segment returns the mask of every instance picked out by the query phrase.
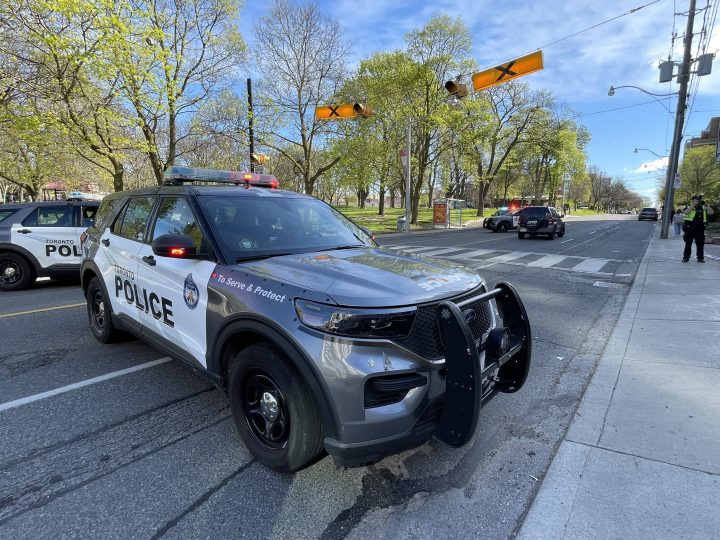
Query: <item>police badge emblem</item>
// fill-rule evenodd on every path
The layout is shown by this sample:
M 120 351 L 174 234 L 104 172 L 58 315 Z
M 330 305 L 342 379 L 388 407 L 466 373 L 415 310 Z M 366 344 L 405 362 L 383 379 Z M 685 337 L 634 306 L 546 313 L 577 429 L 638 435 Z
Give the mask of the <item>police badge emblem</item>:
M 192 274 L 188 274 L 184 282 L 184 290 L 183 295 L 185 303 L 188 308 L 192 310 L 196 308 L 199 302 L 199 290 L 196 284 L 193 279 Z

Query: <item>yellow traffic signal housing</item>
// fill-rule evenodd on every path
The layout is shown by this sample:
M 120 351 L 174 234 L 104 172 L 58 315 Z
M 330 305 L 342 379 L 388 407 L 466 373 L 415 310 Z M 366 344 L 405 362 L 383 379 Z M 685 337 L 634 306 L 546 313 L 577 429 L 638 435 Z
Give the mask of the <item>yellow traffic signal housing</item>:
M 539 50 L 532 53 L 488 69 L 472 74 L 473 88 L 477 91 L 491 87 L 514 79 L 543 69 L 543 52 Z
M 253 163 L 258 164 L 264 164 L 268 162 L 269 160 L 269 156 L 262 154 L 253 153 L 252 155 L 251 153 L 251 159 Z
M 365 104 L 360 103 L 345 104 L 316 107 L 315 112 L 316 119 L 321 120 L 327 120 L 340 119 L 355 118 L 358 116 L 368 117 L 374 114 L 371 108 Z
M 458 98 L 465 98 L 468 94 L 468 90 L 465 84 L 460 83 L 458 79 L 446 81 L 445 87 L 449 94 Z

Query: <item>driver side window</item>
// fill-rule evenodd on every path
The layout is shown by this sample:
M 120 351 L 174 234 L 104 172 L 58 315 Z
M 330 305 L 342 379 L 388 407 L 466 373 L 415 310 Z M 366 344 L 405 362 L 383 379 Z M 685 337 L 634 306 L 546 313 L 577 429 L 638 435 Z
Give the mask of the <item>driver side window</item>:
M 203 253 L 203 239 L 201 229 L 189 204 L 185 197 L 167 197 L 162 199 L 151 237 L 151 241 L 165 234 L 187 235 L 193 239 L 198 253 Z

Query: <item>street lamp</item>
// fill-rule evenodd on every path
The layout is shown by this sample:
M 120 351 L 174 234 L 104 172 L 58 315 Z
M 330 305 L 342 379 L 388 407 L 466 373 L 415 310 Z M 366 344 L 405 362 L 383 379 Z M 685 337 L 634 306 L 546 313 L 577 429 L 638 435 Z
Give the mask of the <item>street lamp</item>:
M 662 156 L 653 151 L 649 149 L 643 148 L 635 148 L 634 151 L 634 153 L 638 153 L 639 149 L 640 150 L 646 151 L 651 153 L 657 157 L 661 159 L 667 158 L 670 156 Z
M 650 92 L 643 89 L 637 86 L 631 85 L 626 85 L 615 87 L 611 85 L 607 95 L 611 97 L 614 96 L 617 89 L 626 88 L 633 88 L 639 90 L 644 93 L 649 95 L 664 107 L 670 115 L 674 118 L 672 111 L 660 100 L 655 96 L 664 97 L 669 97 L 677 94 L 677 92 L 670 93 L 666 94 L 659 94 Z

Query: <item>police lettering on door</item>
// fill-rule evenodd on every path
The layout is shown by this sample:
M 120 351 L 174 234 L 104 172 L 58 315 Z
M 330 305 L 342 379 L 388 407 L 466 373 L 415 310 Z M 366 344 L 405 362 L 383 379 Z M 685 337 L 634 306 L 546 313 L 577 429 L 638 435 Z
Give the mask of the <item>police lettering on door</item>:
M 145 313 L 149 313 L 157 320 L 162 320 L 163 323 L 172 328 L 174 327 L 172 306 L 172 301 L 144 288 L 138 289 L 137 284 L 133 282 L 135 277 L 134 273 L 115 264 L 115 295 L 117 299 L 123 296 L 128 304 L 134 304 L 137 308 Z
M 73 240 L 53 239 L 46 239 L 45 254 L 48 257 L 55 253 L 63 257 L 72 257 L 70 256 L 78 257 L 82 256 L 82 253 L 75 244 Z

